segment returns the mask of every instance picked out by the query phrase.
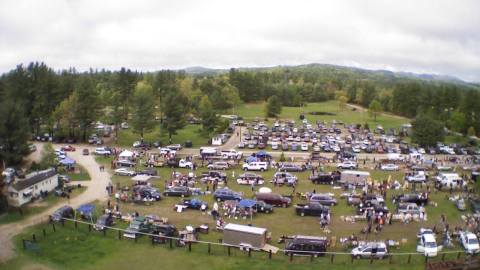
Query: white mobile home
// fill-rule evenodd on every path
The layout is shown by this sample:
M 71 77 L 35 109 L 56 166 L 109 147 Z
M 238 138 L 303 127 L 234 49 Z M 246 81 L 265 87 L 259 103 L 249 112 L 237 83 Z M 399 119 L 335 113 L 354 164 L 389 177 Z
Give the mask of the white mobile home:
M 32 173 L 27 175 L 25 179 L 17 179 L 12 185 L 8 187 L 8 201 L 10 205 L 18 207 L 23 205 L 40 196 L 41 192 L 50 192 L 54 190 L 58 185 L 58 175 L 54 167 L 46 170 Z

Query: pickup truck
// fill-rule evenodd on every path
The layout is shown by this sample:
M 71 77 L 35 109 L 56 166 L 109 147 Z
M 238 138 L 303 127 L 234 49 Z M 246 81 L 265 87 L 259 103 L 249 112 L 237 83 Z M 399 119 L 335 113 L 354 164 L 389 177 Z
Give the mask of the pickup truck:
M 414 203 L 401 203 L 398 205 L 397 212 L 399 214 L 404 214 L 419 215 L 420 213 L 420 209 L 418 205 Z
M 175 168 L 184 168 L 193 169 L 193 163 L 184 159 L 171 159 L 167 160 L 167 166 Z
M 129 227 L 125 230 L 124 235 L 124 237 L 134 239 L 139 237 L 143 234 L 140 233 L 149 233 L 151 229 L 151 224 L 147 221 L 145 217 L 135 217 L 130 223 Z
M 399 195 L 394 199 L 399 203 L 414 203 L 420 206 L 421 205 L 426 205 L 428 202 L 428 196 L 425 194 L 417 194 L 413 193 L 411 194 L 403 194 Z
M 319 216 L 323 213 L 324 214 L 328 214 L 330 210 L 331 209 L 327 206 L 322 205 L 318 203 L 311 202 L 307 204 L 299 204 L 295 205 L 295 210 L 297 215 L 304 216 Z

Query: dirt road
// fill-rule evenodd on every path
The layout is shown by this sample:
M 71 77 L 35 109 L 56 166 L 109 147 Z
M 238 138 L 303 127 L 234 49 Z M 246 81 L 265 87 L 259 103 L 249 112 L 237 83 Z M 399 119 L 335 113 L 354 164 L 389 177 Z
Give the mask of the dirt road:
M 91 177 L 91 181 L 83 181 L 79 182 L 84 186 L 87 187 L 86 191 L 71 199 L 69 205 L 75 208 L 83 204 L 97 200 L 104 201 L 109 197 L 106 191 L 106 187 L 110 182 L 110 178 L 111 176 L 108 171 L 100 172 L 99 167 L 92 155 L 84 156 L 81 153 L 81 149 L 88 148 L 92 153 L 95 147 L 86 146 L 77 146 L 77 151 L 68 153 L 68 156 L 84 167 Z M 6 261 L 15 255 L 15 248 L 12 242 L 12 237 L 20 233 L 26 228 L 42 222 L 48 220 L 48 216 L 53 213 L 56 209 L 65 204 L 65 202 L 60 202 L 41 213 L 29 217 L 24 220 L 18 222 L 0 226 L 0 262 Z M 43 149 L 43 145 L 41 143 L 37 143 L 37 149 Z M 60 148 L 62 145 L 55 145 L 55 148 Z

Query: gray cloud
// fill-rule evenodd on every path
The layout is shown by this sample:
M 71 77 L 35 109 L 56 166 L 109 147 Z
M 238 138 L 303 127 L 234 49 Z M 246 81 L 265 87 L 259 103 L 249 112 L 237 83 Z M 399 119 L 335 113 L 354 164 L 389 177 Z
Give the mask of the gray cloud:
M 116 69 L 123 66 L 141 70 L 155 70 L 163 68 L 178 68 L 196 65 L 212 67 L 289 65 L 315 62 L 345 65 L 368 68 L 454 75 L 466 80 L 480 81 L 480 15 L 480 2 L 472 0 L 458 1 L 429 0 L 419 1 L 406 0 L 322 1 L 276 1 L 272 0 L 252 1 L 193 1 L 127 1 L 61 0 L 47 1 L 25 0 L 1 0 L 0 5 L 0 72 L 11 70 L 16 64 L 35 60 L 42 61 L 58 69 L 74 66 L 84 71 L 90 67 Z

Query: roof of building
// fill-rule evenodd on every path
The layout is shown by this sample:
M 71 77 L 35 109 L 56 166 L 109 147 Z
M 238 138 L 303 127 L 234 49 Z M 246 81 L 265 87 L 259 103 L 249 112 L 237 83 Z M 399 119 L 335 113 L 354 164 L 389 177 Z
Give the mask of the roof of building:
M 25 180 L 16 181 L 12 186 L 15 190 L 20 191 L 32 186 L 36 184 L 57 174 L 56 170 L 54 168 L 50 168 L 50 169 L 32 173 L 26 176 Z

